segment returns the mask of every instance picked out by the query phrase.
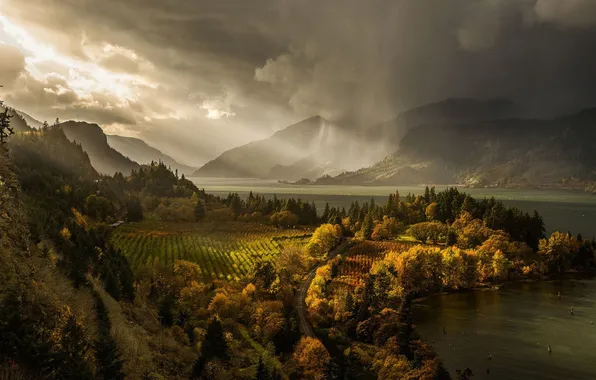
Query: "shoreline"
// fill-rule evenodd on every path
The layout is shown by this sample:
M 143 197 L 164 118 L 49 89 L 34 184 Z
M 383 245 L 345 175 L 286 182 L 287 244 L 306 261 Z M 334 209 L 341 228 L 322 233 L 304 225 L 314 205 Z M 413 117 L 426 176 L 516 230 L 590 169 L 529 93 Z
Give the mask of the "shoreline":
M 524 283 L 552 282 L 555 281 L 569 281 L 581 279 L 594 279 L 596 276 L 596 270 L 584 272 L 570 271 L 558 276 L 550 275 L 552 276 L 536 276 L 505 281 L 505 282 L 495 284 L 489 283 L 483 283 L 471 288 L 454 290 L 450 291 L 446 290 L 438 292 L 435 292 L 415 297 L 412 302 L 418 304 L 431 297 L 446 295 L 484 291 L 497 291 L 510 285 Z

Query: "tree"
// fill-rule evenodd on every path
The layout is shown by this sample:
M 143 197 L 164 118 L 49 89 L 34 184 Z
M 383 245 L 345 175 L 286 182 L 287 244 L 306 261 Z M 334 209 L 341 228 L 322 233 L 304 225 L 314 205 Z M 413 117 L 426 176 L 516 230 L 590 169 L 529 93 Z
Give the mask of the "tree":
M 263 289 L 268 290 L 276 279 L 277 277 L 277 273 L 275 267 L 271 261 L 261 260 L 256 263 L 253 273 L 254 281 L 255 284 Z
M 260 357 L 256 372 L 256 374 L 254 378 L 254 380 L 271 380 L 271 375 L 265 365 L 262 357 Z
M 270 222 L 271 224 L 287 228 L 294 226 L 298 223 L 298 216 L 294 213 L 285 209 L 284 211 L 274 213 L 270 217 Z
M 9 109 L 7 106 L 4 111 L 5 112 L 0 113 L 0 144 L 4 145 L 7 141 L 10 135 L 14 134 L 14 129 L 10 126 L 10 122 L 11 116 L 9 113 Z M 0 100 L 0 106 L 3 106 L 3 102 Z
M 195 217 L 197 221 L 200 221 L 204 219 L 206 213 L 204 203 L 198 200 L 197 199 L 194 210 Z
M 207 327 L 207 331 L 201 346 L 201 350 L 199 358 L 194 363 L 192 377 L 196 379 L 200 377 L 206 364 L 210 359 L 215 358 L 226 360 L 229 358 L 229 350 L 221 322 L 217 315 L 210 318 Z
M 432 221 L 437 219 L 438 217 L 438 206 L 436 202 L 433 202 L 428 205 L 425 210 L 425 215 L 428 221 Z
M 301 373 L 305 379 L 314 380 L 323 380 L 327 378 L 327 369 L 331 359 L 328 352 L 321 342 L 317 339 L 303 336 L 297 345 L 293 355 L 293 358 L 296 362 Z
M 457 232 L 451 228 L 448 231 L 446 241 L 446 246 L 450 247 L 456 244 L 457 244 Z
M 109 200 L 102 196 L 98 196 L 94 194 L 92 194 L 87 197 L 85 202 L 87 214 L 94 218 L 101 220 L 105 220 L 107 216 L 111 215 L 112 208 L 112 204 Z
M 374 230 L 372 215 L 370 212 L 368 212 L 363 222 L 361 230 L 363 235 L 364 239 L 369 240 L 372 238 L 373 228 Z
M 142 208 L 140 200 L 137 198 L 130 198 L 132 199 L 128 200 L 126 205 L 127 209 L 127 220 L 130 222 L 135 222 L 142 221 L 144 217 Z
M 563 273 L 567 270 L 574 254 L 579 250 L 580 246 L 576 238 L 568 234 L 554 231 L 548 239 L 541 239 L 539 243 L 539 253 L 545 258 L 550 271 L 553 272 Z
M 318 259 L 322 258 L 340 241 L 341 235 L 341 228 L 339 225 L 323 224 L 316 229 L 305 248 L 306 253 L 312 257 Z

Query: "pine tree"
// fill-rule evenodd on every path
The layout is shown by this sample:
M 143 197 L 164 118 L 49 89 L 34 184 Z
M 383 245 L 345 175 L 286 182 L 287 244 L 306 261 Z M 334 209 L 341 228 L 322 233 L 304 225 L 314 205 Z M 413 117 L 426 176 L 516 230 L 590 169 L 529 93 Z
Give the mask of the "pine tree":
M 204 218 L 206 213 L 204 204 L 200 201 L 197 201 L 194 211 L 196 220 L 199 221 L 200 221 Z
M 265 365 L 262 357 L 261 357 L 258 364 L 255 377 L 254 379 L 257 380 L 271 380 L 271 375 Z
M 226 341 L 220 319 L 216 316 L 212 316 L 209 320 L 206 334 L 203 342 L 201 346 L 201 352 L 193 367 L 193 371 L 192 378 L 200 378 L 206 363 L 213 358 L 219 358 L 225 360 L 229 358 L 227 342 Z
M 399 354 L 407 357 L 412 362 L 414 355 L 410 347 L 410 343 L 412 340 L 413 330 L 411 305 L 413 297 L 412 293 L 408 291 L 403 298 L 398 315 L 399 331 L 397 335 L 397 339 Z
M 325 222 L 329 220 L 330 216 L 330 209 L 329 204 L 330 203 L 326 202 L 323 214 L 322 215 L 321 220 Z
M 107 310 L 102 300 L 95 293 L 96 301 L 96 309 L 99 322 L 99 338 L 96 344 L 96 353 L 98 364 L 97 376 L 106 380 L 120 380 L 126 378 L 122 371 L 123 360 L 121 360 L 116 342 L 112 337 L 110 331 L 111 324 Z
M 366 216 L 363 222 L 362 227 L 362 232 L 364 239 L 369 240 L 371 239 L 373 230 L 374 229 L 372 217 L 371 213 L 369 211 Z
M 11 116 L 7 106 L 4 111 L 0 113 L 0 144 L 4 145 L 7 141 L 10 135 L 14 134 L 14 129 L 10 126 L 10 122 Z M 2 106 L 4 102 L 0 101 L 0 106 Z

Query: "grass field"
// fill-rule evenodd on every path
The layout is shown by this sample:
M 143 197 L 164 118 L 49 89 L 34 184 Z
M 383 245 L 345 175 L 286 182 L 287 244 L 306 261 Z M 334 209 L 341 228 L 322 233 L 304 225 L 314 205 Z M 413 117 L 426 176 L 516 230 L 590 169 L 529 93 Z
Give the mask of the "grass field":
M 156 259 L 169 267 L 177 260 L 186 260 L 198 264 L 201 269 L 204 282 L 216 279 L 227 280 L 238 280 L 249 272 L 256 261 L 263 259 L 274 259 L 285 246 L 305 244 L 313 231 L 307 230 L 279 230 L 273 227 L 257 224 L 233 222 L 225 223 L 183 223 L 144 222 L 124 225 L 115 230 L 110 241 L 126 255 L 135 270 L 146 264 L 154 263 Z
M 345 258 L 339 268 L 338 274 L 333 280 L 333 287 L 337 289 L 344 289 L 348 287 L 354 287 L 358 285 L 364 275 L 370 272 L 370 270 L 375 262 L 383 259 L 387 253 L 393 251 L 398 252 L 402 252 L 406 251 L 414 245 L 419 244 L 415 241 L 363 241 L 357 242 L 348 249 L 344 256 Z

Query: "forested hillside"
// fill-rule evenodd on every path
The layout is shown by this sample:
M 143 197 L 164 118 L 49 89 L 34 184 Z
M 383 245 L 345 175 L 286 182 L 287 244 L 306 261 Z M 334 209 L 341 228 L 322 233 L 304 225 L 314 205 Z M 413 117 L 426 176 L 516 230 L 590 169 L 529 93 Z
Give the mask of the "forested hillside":
M 583 186 L 586 182 L 595 180 L 596 163 L 591 152 L 590 142 L 595 136 L 596 110 L 588 109 L 577 114 L 549 120 L 507 119 L 469 123 L 421 125 L 411 129 L 403 138 L 400 149 L 373 166 L 353 172 L 345 173 L 333 179 L 325 178 L 324 183 L 345 184 L 391 184 L 458 183 L 476 186 L 518 187 L 531 186 Z
M 120 172 L 128 175 L 134 170 L 138 170 L 139 164 L 126 157 L 108 145 L 107 138 L 103 131 L 98 125 L 81 122 L 68 121 L 61 124 L 60 125 L 68 139 L 81 145 L 90 157 L 92 165 L 99 173 L 104 174 L 112 175 L 117 172 Z
M 190 175 L 197 169 L 176 162 L 173 158 L 150 146 L 142 140 L 140 139 L 115 135 L 107 135 L 107 141 L 110 146 L 125 156 L 142 165 L 147 165 L 153 162 L 162 162 L 174 171 L 177 171 L 181 174 Z

